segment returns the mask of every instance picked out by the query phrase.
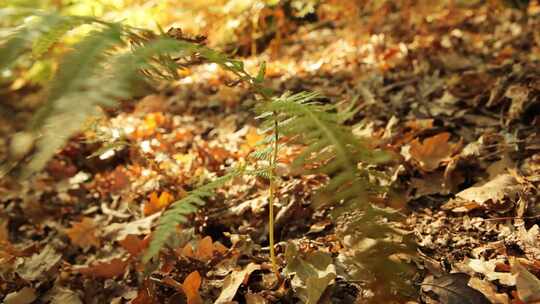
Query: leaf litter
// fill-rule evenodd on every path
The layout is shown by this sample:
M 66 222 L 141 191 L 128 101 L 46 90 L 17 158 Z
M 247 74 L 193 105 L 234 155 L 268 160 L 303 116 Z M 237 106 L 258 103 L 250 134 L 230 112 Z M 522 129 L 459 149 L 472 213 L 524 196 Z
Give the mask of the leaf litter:
M 241 107 L 253 102 L 245 86 L 225 87 L 229 76 L 210 64 L 193 67 L 189 76 L 161 92 L 141 98 L 134 108 L 124 107 L 68 143 L 41 173 L 19 185 L 5 177 L 0 182 L 0 222 L 0 295 L 5 303 L 31 303 L 37 299 L 54 303 L 351 303 L 530 303 L 540 302 L 540 207 L 538 199 L 540 179 L 540 115 L 540 74 L 539 3 L 531 0 L 527 19 L 519 18 L 522 12 L 487 3 L 435 8 L 420 2 L 409 8 L 398 2 L 364 7 L 374 13 L 370 18 L 353 18 L 355 5 L 338 12 L 321 3 L 319 16 L 328 20 L 314 27 L 304 25 L 289 34 L 283 47 L 272 47 L 245 60 L 249 69 L 267 60 L 267 84 L 279 91 L 320 90 L 330 101 L 346 101 L 358 110 L 348 123 L 355 124 L 355 134 L 371 138 L 372 145 L 393 151 L 400 158 L 387 167 L 389 194 L 376 202 L 381 209 L 390 205 L 399 208 L 400 220 L 373 211 L 381 222 L 390 223 L 386 229 L 370 230 L 355 213 L 337 224 L 310 208 L 312 193 L 325 182 L 321 176 L 298 176 L 287 165 L 299 149 L 288 146 L 280 157 L 284 181 L 277 207 L 278 256 L 285 282 L 277 281 L 269 266 L 266 230 L 268 195 L 264 182 L 254 177 L 242 177 L 221 190 L 203 210 L 190 218 L 190 227 L 178 227 L 157 264 L 144 265 L 140 262 L 156 219 L 172 202 L 203 182 L 223 173 L 225 167 L 242 162 L 261 139 L 251 115 Z M 3 134 L 14 134 L 22 127 L 2 116 Z M 105 136 L 108 147 L 91 142 Z M 0 148 L 9 152 L 8 141 L 1 139 Z

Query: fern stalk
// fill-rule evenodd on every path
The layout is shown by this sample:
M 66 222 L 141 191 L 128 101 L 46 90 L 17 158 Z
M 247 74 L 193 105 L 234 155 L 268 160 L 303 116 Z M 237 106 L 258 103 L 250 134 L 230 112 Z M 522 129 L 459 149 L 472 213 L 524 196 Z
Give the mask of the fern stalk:
M 275 200 L 277 184 L 276 179 L 276 169 L 278 153 L 279 145 L 279 131 L 278 126 L 277 113 L 273 112 L 274 120 L 274 144 L 273 153 L 270 165 L 271 169 L 271 174 L 269 190 L 269 228 L 268 226 L 269 235 L 270 257 L 273 271 L 279 280 L 279 273 L 276 260 L 274 246 L 275 246 L 274 233 L 274 200 Z

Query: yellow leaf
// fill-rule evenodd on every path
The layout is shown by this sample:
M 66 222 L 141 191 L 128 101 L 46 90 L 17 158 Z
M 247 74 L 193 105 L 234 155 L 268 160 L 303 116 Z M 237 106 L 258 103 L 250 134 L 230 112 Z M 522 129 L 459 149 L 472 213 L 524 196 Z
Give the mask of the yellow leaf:
M 165 191 L 163 192 L 158 196 L 157 192 L 153 191 L 150 195 L 149 200 L 144 206 L 143 211 L 145 215 L 149 215 L 157 212 L 161 210 L 166 208 L 174 199 L 174 197 L 169 193 Z

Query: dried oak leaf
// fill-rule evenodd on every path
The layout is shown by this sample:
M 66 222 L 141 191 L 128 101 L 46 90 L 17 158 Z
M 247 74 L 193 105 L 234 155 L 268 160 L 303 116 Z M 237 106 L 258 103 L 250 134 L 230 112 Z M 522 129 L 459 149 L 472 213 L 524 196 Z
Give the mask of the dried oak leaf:
M 73 227 L 65 230 L 72 243 L 83 248 L 92 247 L 90 246 L 99 247 L 100 245 L 100 241 L 96 234 L 97 226 L 92 219 L 88 217 L 84 217 L 80 222 L 73 223 Z
M 489 304 L 490 302 L 482 293 L 468 286 L 468 283 L 470 279 L 469 275 L 462 273 L 452 273 L 450 274 L 446 274 L 436 278 L 431 275 L 425 278 L 421 285 L 422 286 L 421 291 L 424 299 L 429 298 L 437 300 L 437 303 L 456 304 L 470 303 L 473 304 Z
M 137 235 L 141 235 L 150 233 L 153 220 L 159 217 L 161 213 L 159 212 L 146 217 L 135 221 L 124 223 L 115 223 L 111 224 L 103 229 L 103 236 L 111 238 L 117 241 L 121 241 L 131 234 Z
M 434 171 L 444 162 L 449 160 L 459 146 L 459 144 L 450 144 L 448 141 L 450 135 L 447 131 L 425 139 L 421 143 L 419 139 L 413 140 L 410 144 L 410 156 L 419 163 L 421 169 L 427 171 Z
M 129 263 L 127 259 L 124 260 L 120 258 L 114 258 L 107 261 L 98 261 L 98 262 L 88 266 L 74 268 L 74 270 L 84 275 L 85 275 L 97 278 L 102 278 L 109 279 L 124 274 L 126 268 Z
M 316 304 L 332 281 L 336 278 L 336 267 L 332 262 L 332 258 L 329 254 L 317 251 L 309 253 L 304 259 L 296 244 L 289 242 L 285 253 L 285 257 L 287 262 L 287 266 L 284 271 L 287 276 L 292 276 L 291 285 L 294 290 L 303 303 L 310 304 Z
M 468 281 L 468 286 L 477 290 L 481 292 L 485 297 L 489 299 L 491 303 L 498 304 L 509 304 L 510 302 L 508 295 L 504 293 L 498 293 L 495 285 L 491 282 L 474 277 L 473 277 Z
M 489 208 L 504 211 L 512 207 L 517 198 L 521 188 L 516 179 L 511 174 L 502 174 L 489 181 L 481 185 L 468 188 L 456 194 L 456 198 L 443 205 L 442 208 L 447 210 L 451 210 L 454 212 L 467 212 L 471 210 L 483 207 L 484 208 Z
M 202 280 L 200 275 L 198 271 L 194 271 L 187 276 L 182 284 L 182 288 L 187 298 L 187 304 L 202 304 L 203 301 L 199 293 L 199 289 L 201 285 Z

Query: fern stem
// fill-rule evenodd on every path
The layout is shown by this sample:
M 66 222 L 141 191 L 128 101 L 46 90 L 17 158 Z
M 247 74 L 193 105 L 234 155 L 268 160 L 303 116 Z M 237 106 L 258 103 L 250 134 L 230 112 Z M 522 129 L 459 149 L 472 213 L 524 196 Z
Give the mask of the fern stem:
M 269 238 L 270 256 L 273 270 L 279 280 L 279 274 L 275 254 L 274 247 L 275 243 L 274 236 L 274 202 L 276 194 L 276 172 L 275 170 L 277 162 L 278 150 L 279 145 L 278 141 L 279 139 L 278 126 L 277 113 L 273 111 L 274 121 L 274 149 L 271 161 L 271 175 L 269 191 L 269 229 L 268 227 L 269 234 Z

